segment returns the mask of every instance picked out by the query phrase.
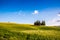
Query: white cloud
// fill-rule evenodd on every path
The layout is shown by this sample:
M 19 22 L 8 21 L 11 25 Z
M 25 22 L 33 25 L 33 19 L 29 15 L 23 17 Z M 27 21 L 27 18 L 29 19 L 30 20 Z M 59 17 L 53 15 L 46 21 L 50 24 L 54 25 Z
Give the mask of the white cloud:
M 21 15 L 22 11 L 23 10 L 21 10 L 16 13 L 19 15 Z
M 37 10 L 33 10 L 35 11 L 31 14 L 39 14 L 39 11 Z
M 17 12 L 17 15 L 20 16 L 25 16 L 25 12 L 21 10 Z
M 60 16 L 60 12 L 59 14 L 56 15 L 59 16 Z
M 48 20 L 47 24 L 45 25 L 50 26 L 60 26 L 60 21 L 58 23 L 58 19 L 59 21 L 60 19 L 60 18 L 55 18 L 51 20 Z
M 60 8 L 59 9 L 55 8 L 51 8 L 53 9 L 47 9 L 40 11 L 41 15 L 45 17 L 42 18 L 45 18 L 46 22 L 46 26 L 60 26 L 60 13 L 58 15 L 58 12 L 60 12 Z

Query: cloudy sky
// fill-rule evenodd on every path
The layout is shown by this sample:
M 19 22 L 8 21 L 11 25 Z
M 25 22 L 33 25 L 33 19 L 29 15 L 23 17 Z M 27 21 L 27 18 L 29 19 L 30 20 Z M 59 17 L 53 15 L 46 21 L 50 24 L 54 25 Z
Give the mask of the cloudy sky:
M 7 21 L 11 22 L 22 23 L 26 24 L 24 23 L 29 24 L 33 24 L 35 22 L 33 21 L 40 20 L 45 20 L 46 21 L 46 25 L 59 25 L 59 22 L 56 21 L 60 20 L 60 0 L 0 0 L 0 22 L 9 22 Z

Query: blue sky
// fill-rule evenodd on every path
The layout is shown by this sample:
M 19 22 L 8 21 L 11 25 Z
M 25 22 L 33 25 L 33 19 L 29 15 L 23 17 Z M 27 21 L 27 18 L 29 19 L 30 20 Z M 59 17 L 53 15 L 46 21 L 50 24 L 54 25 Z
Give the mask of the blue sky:
M 16 22 L 16 23 L 26 23 L 26 24 L 33 24 L 35 20 L 36 21 L 36 20 L 45 20 L 47 25 L 51 25 L 55 23 L 53 21 L 57 19 L 60 20 L 60 16 L 57 16 L 60 15 L 60 14 L 58 14 L 60 12 L 60 0 L 0 0 L 0 22 L 8 22 L 9 21 L 9 22 Z M 57 22 L 56 24 L 58 24 Z M 58 15 L 57 14 L 58 14 Z

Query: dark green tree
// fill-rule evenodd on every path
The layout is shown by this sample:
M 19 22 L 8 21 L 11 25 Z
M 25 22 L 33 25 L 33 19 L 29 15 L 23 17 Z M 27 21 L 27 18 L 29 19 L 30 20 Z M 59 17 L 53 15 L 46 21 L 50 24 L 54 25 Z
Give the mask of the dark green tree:
M 45 25 L 45 21 L 42 21 L 41 25 Z
M 34 25 L 38 25 L 37 26 L 41 25 L 40 21 L 38 20 L 34 22 Z

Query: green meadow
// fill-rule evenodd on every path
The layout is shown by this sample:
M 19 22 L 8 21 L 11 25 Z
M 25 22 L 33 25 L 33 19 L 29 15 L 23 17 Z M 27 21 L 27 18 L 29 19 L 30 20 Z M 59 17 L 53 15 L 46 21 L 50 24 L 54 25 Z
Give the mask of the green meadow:
M 9 23 L 0 23 L 0 40 L 60 40 L 60 27 L 56 26 L 36 26 L 28 24 L 21 24 Z

